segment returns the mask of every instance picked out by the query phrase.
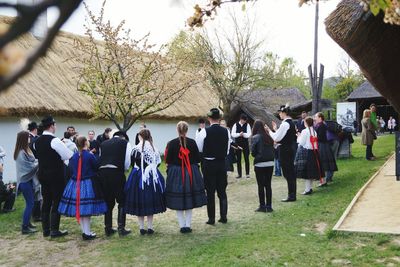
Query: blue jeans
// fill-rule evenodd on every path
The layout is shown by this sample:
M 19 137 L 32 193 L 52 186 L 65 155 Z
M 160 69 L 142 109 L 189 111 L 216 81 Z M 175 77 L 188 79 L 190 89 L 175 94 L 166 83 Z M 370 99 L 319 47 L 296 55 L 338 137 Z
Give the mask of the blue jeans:
M 275 163 L 274 161 L 275 165 L 274 169 L 275 171 L 275 176 L 282 176 L 280 163 L 279 159 L 275 159 Z
M 32 180 L 31 181 L 19 184 L 19 189 L 22 193 L 24 197 L 26 205 L 23 215 L 23 226 L 28 226 L 30 222 L 30 218 L 33 210 L 34 202 L 34 192 Z

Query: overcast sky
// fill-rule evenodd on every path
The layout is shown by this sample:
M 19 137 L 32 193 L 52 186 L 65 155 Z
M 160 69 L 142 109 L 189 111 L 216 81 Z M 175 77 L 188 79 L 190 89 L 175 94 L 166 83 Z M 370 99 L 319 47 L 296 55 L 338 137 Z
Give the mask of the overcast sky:
M 308 65 L 313 62 L 314 24 L 315 5 L 298 7 L 298 0 L 259 0 L 254 4 L 247 3 L 246 12 L 256 19 L 257 29 L 257 35 L 265 39 L 265 49 L 275 53 L 281 57 L 293 57 L 301 68 L 306 74 Z M 208 2 L 204 0 L 109 0 L 106 5 L 106 16 L 115 25 L 122 20 L 126 20 L 126 26 L 131 29 L 134 37 L 138 38 L 149 32 L 151 41 L 156 44 L 168 43 L 180 30 L 185 29 L 185 21 L 193 12 L 193 4 Z M 339 0 L 320 1 L 319 40 L 319 62 L 325 65 L 325 77 L 337 74 L 337 66 L 340 60 L 346 56 L 345 52 L 326 34 L 324 20 L 335 8 Z M 85 20 L 86 12 L 83 5 L 74 14 L 64 26 L 63 30 L 80 34 L 84 33 L 83 25 Z M 226 4 L 219 10 L 216 19 L 205 24 L 205 28 L 212 28 L 222 24 L 225 28 L 229 26 L 228 14 L 232 9 L 241 10 L 241 4 Z M 103 0 L 85 0 L 92 10 L 98 12 Z M 49 23 L 54 20 L 55 12 L 48 12 Z

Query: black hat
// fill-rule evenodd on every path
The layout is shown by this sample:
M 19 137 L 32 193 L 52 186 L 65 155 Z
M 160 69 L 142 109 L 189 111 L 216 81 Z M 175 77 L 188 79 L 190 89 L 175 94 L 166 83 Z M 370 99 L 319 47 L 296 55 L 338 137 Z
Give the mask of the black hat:
M 208 118 L 209 116 L 210 118 L 215 120 L 220 118 L 220 112 L 218 108 L 212 108 L 207 114 Z
M 129 141 L 129 138 L 127 134 L 125 132 L 121 131 L 118 131 L 114 133 L 113 136 L 113 137 L 117 136 L 120 137 L 124 137 L 126 141 L 130 142 Z
M 248 117 L 245 113 L 243 113 L 240 115 L 240 119 L 245 120 L 243 121 L 247 121 Z
M 30 122 L 28 125 L 28 131 L 32 131 L 38 128 L 38 127 L 37 123 L 33 121 L 34 122 Z
M 277 110 L 278 114 L 280 112 L 288 113 L 290 112 L 290 108 L 288 104 L 284 105 L 281 105 L 278 111 Z
M 50 115 L 51 116 L 44 117 L 41 121 L 42 126 L 46 129 L 48 127 L 56 123 L 56 122 L 52 116 Z
M 201 117 L 198 121 L 199 124 L 204 124 L 205 122 L 206 121 L 202 118 Z

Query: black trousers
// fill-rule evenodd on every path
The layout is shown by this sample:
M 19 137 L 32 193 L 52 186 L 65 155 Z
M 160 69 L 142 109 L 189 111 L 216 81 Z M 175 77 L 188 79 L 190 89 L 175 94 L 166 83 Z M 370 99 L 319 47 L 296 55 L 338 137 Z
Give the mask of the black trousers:
M 55 231 L 59 230 L 60 216 L 58 212 L 58 208 L 65 186 L 65 181 L 63 176 L 58 179 L 46 179 L 40 181 L 42 188 L 42 196 L 43 200 L 42 207 L 42 223 L 43 231 Z
M 238 176 L 242 177 L 242 169 L 241 158 L 243 152 L 243 154 L 245 163 L 245 167 L 246 175 L 249 175 L 250 170 L 249 155 L 249 145 L 244 144 L 237 144 L 243 148 L 243 150 L 239 149 L 236 150 L 237 158 L 237 162 Z M 244 146 L 241 146 L 242 145 Z
M 1 211 L 1 203 L 4 202 L 3 210 L 11 210 L 13 207 L 15 201 L 16 195 L 14 192 L 10 192 L 0 197 L 0 213 Z
M 272 190 L 271 183 L 273 170 L 273 166 L 269 167 L 254 167 L 258 188 L 258 192 L 260 207 L 272 207 Z
M 296 182 L 296 178 L 294 166 L 294 159 L 295 151 L 294 147 L 285 145 L 280 145 L 279 148 L 279 158 L 283 174 L 283 175 L 287 181 L 288 189 L 288 197 L 291 198 L 296 198 L 296 189 L 297 185 Z
M 215 191 L 217 191 L 217 195 L 219 199 L 220 207 L 220 215 L 222 219 L 226 219 L 228 206 L 227 199 L 226 189 L 227 185 L 227 175 L 225 163 L 224 159 L 220 160 L 203 160 L 203 171 L 205 187 L 207 195 L 207 211 L 209 219 L 213 221 L 215 220 Z
M 118 169 L 108 168 L 99 168 L 99 179 L 101 186 L 102 193 L 104 194 L 104 199 L 107 205 L 109 211 L 112 211 L 114 207 L 116 201 L 118 204 L 118 208 L 123 208 L 125 204 L 125 196 L 124 189 L 126 178 L 124 172 Z
M 366 159 L 368 160 L 372 157 L 374 156 L 372 152 L 372 145 L 367 145 L 366 148 Z

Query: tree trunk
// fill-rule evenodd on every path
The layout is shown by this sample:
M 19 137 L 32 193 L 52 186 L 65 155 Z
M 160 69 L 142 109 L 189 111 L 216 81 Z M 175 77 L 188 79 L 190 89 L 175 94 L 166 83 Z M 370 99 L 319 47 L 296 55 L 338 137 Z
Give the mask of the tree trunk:
M 230 101 L 222 101 L 223 117 L 222 117 L 226 122 L 228 125 L 231 119 L 231 106 L 232 102 Z

